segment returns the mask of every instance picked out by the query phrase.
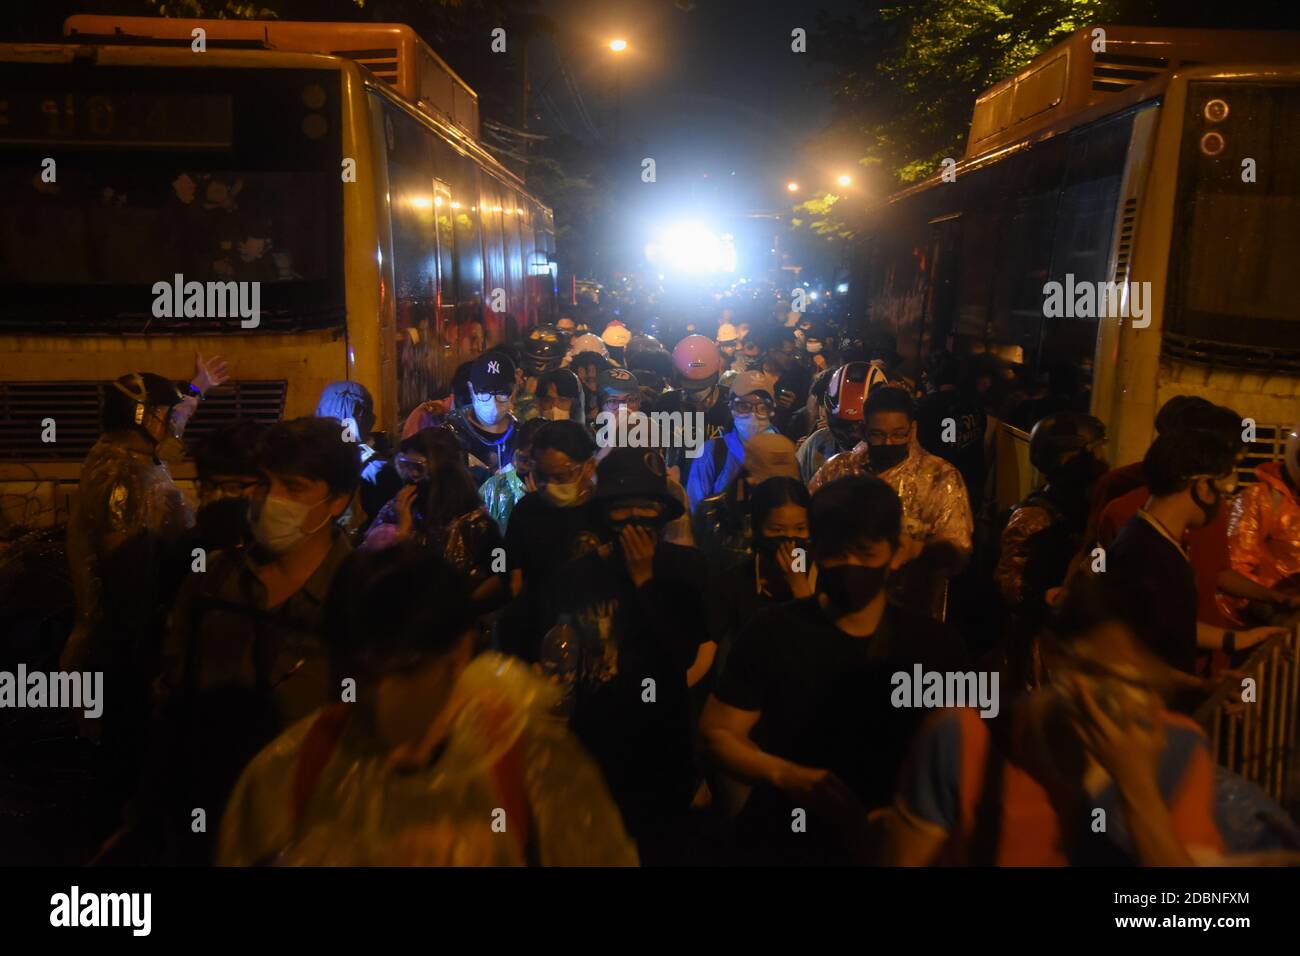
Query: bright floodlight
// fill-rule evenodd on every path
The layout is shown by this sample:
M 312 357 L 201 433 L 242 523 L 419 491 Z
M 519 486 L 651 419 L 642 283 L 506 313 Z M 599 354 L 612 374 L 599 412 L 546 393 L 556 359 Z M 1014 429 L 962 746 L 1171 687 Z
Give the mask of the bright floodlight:
M 627 41 L 623 39 L 614 39 L 609 44 L 610 49 L 615 52 L 621 52 L 627 48 Z
M 733 272 L 736 267 L 735 248 L 730 236 L 720 236 L 699 223 L 689 222 L 670 225 L 659 232 L 645 250 L 648 261 L 667 266 L 675 271 L 690 272 Z
M 793 181 L 788 182 L 786 187 L 789 192 L 797 192 L 799 187 L 797 182 Z
M 836 178 L 839 186 L 848 186 L 851 184 L 852 180 L 850 176 L 846 174 L 842 174 Z

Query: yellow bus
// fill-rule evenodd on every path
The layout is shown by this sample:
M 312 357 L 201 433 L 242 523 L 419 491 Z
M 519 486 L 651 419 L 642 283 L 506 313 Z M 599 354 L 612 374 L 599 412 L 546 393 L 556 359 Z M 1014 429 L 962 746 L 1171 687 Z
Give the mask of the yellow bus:
M 1083 28 L 977 98 L 965 155 L 879 206 L 859 251 L 860 301 L 869 322 L 889 325 L 913 371 L 933 349 L 995 354 L 1036 374 L 1062 365 L 1080 369 L 1091 388 L 1091 411 L 1107 423 L 1112 463 L 1139 460 L 1153 436 L 1154 413 L 1172 395 L 1194 394 L 1233 408 L 1255 424 L 1256 442 L 1246 466 L 1280 455 L 1286 432 L 1300 417 L 1300 298 L 1293 285 L 1300 253 L 1300 33 L 1191 30 L 1105 26 Z M 1032 481 L 1020 432 L 999 464 L 999 501 L 1004 507 L 1023 497 Z M 1108 308 L 1095 308 L 1097 284 L 1115 297 Z M 1094 307 L 1086 308 L 1082 285 L 1093 286 Z M 1060 312 L 1060 299 L 1085 306 Z
M 479 143 L 477 96 L 408 26 L 387 25 L 75 16 L 66 21 L 62 43 L 0 45 L 0 528 L 51 526 L 65 513 L 83 456 L 97 437 L 100 395 L 108 382 L 137 368 L 188 381 L 196 352 L 225 356 L 233 381 L 203 402 L 186 435 L 194 439 L 237 416 L 269 421 L 313 413 L 323 386 L 340 378 L 361 382 L 375 395 L 378 429 L 394 434 L 407 411 L 448 383 L 457 364 L 555 312 L 553 214 Z M 256 292 L 256 320 L 223 305 L 222 289 Z M 193 475 L 183 460 L 173 470 L 182 482 Z

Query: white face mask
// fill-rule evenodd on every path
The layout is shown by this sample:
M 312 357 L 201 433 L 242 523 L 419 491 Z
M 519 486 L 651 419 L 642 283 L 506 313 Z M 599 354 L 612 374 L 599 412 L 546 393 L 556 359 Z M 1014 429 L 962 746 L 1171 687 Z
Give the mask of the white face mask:
M 287 553 L 307 538 L 325 526 L 333 517 L 328 514 L 314 529 L 304 530 L 302 525 L 312 509 L 328 500 L 328 496 L 324 499 L 311 505 L 275 496 L 268 496 L 259 504 L 255 500 L 250 510 L 251 523 L 253 535 L 257 542 L 273 554 L 279 556 Z
M 823 348 L 823 343 L 817 341 L 806 342 L 806 351 L 810 354 L 817 354 L 821 352 Z
M 557 421 L 570 419 L 571 414 L 569 409 L 556 406 L 543 412 L 542 417 L 548 420 Z
M 472 403 L 475 416 L 482 424 L 491 426 L 496 423 L 500 415 L 497 404 L 490 394 L 485 400 L 475 396 Z
M 568 507 L 574 505 L 580 497 L 581 491 L 581 481 L 571 483 L 548 483 L 543 486 L 542 493 L 551 503 L 559 507 Z
M 734 416 L 733 420 L 736 431 L 743 442 L 747 442 L 768 427 L 771 419 L 763 418 L 753 415 L 745 415 L 743 416 Z

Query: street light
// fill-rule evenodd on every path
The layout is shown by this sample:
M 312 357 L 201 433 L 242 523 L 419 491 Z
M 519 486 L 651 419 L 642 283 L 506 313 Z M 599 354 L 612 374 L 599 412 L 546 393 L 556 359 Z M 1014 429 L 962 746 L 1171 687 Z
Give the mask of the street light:
M 798 191 L 799 187 L 798 183 L 794 181 L 791 181 L 787 183 L 786 187 L 789 192 L 794 193 Z
M 843 187 L 849 186 L 853 179 L 847 174 L 842 174 L 837 177 L 837 184 Z
M 615 97 L 614 138 L 617 145 L 621 140 L 621 74 L 620 57 L 616 56 L 614 65 L 615 81 L 615 88 L 614 93 Z M 608 45 L 609 49 L 617 55 L 627 50 L 628 42 L 622 38 L 613 38 Z

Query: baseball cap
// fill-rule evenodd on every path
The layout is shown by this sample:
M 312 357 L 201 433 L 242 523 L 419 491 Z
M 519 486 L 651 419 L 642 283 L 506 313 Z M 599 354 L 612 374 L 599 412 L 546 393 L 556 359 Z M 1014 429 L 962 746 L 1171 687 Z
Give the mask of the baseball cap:
M 779 433 L 765 432 L 755 436 L 744 446 L 745 450 L 743 467 L 755 484 L 772 477 L 800 478 L 799 470 L 795 455 L 796 447 L 792 441 Z
M 485 352 L 478 356 L 474 361 L 470 371 L 469 382 L 474 391 L 481 394 L 510 391 L 514 389 L 516 382 L 515 365 L 509 357 L 499 352 Z
M 731 392 L 733 397 L 743 397 L 755 393 L 763 393 L 767 399 L 774 400 L 775 382 L 771 377 L 759 371 L 750 370 L 738 373 L 732 383 Z
M 619 367 L 611 367 L 600 372 L 597 378 L 597 395 L 602 402 L 608 395 L 630 395 L 638 392 L 640 386 L 637 377 L 626 369 Z

